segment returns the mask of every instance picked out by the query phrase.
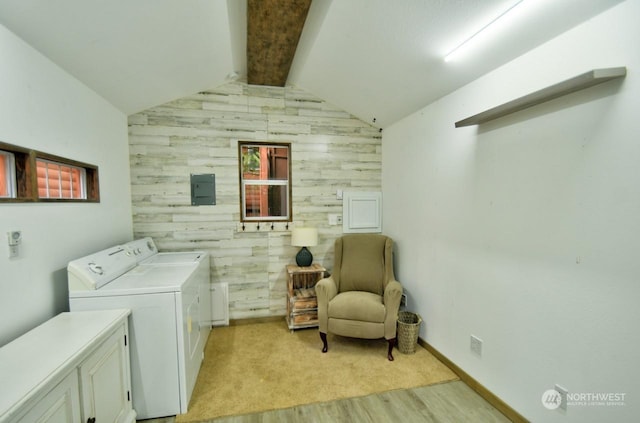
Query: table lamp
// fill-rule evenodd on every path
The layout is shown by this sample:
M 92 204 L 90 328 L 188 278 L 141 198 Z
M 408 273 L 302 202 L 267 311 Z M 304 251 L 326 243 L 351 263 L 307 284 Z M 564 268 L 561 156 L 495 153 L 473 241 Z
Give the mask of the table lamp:
M 318 241 L 318 233 L 316 228 L 301 227 L 299 228 L 293 228 L 291 236 L 291 244 L 294 246 L 298 246 L 302 247 L 296 256 L 296 262 L 299 267 L 307 267 L 311 265 L 313 258 L 312 253 L 306 248 L 312 246 L 316 246 Z

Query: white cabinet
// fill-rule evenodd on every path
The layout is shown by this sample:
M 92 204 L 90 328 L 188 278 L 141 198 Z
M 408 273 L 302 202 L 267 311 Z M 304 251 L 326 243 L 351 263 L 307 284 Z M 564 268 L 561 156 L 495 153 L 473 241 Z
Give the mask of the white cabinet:
M 31 423 L 35 422 L 44 423 L 77 423 L 81 422 L 80 415 L 80 405 L 78 379 L 76 372 L 72 372 L 66 377 L 33 406 L 21 417 L 17 420 L 21 423 Z
M 114 333 L 93 353 L 80 365 L 79 370 L 82 393 L 82 421 L 84 422 L 93 417 L 96 422 L 126 422 L 131 409 L 128 362 L 124 327 L 121 327 Z
M 0 422 L 20 423 L 45 422 L 49 423 L 68 422 L 135 423 L 136 412 L 132 409 L 128 336 L 128 320 L 129 310 L 105 310 L 86 312 L 62 313 L 0 349 Z

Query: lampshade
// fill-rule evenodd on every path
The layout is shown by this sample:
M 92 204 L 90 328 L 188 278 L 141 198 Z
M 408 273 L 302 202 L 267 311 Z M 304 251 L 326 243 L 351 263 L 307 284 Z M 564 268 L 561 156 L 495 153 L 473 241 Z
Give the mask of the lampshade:
M 294 228 L 291 235 L 291 245 L 303 247 L 316 246 L 318 242 L 318 233 L 316 228 L 304 227 Z

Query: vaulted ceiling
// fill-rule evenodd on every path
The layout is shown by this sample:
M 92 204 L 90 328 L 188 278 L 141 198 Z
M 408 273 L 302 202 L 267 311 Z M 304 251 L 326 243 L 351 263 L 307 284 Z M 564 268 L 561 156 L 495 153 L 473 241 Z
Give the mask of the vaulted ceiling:
M 276 84 L 270 80 L 251 80 L 252 67 L 260 63 L 262 75 L 292 65 L 285 82 L 308 91 L 368 122 L 384 127 L 394 122 L 614 5 L 622 0 L 524 0 L 537 3 L 532 11 L 516 21 L 499 36 L 460 61 L 444 63 L 443 55 L 517 1 L 515 0 L 312 0 L 309 8 L 304 0 L 247 0 L 221 0 L 0 0 L 0 23 L 125 113 L 130 114 L 200 91 L 222 85 L 233 77 L 259 84 Z M 266 51 L 304 16 L 304 25 L 293 58 L 285 57 L 283 46 Z M 247 34 L 251 13 L 259 9 L 262 19 L 272 19 L 261 31 Z M 292 13 L 300 16 L 282 27 L 283 20 Z M 289 46 L 294 38 L 287 36 Z

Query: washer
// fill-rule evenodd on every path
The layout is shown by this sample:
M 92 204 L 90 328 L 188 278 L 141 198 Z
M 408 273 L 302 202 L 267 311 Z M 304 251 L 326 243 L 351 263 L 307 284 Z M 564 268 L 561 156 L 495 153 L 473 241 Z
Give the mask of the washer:
M 204 252 L 172 253 L 159 253 L 150 237 L 113 247 L 70 262 L 68 266 L 70 307 L 71 311 L 128 308 L 132 310 L 130 318 L 132 393 L 133 405 L 139 419 L 146 419 L 186 413 L 204 354 L 204 349 L 210 330 L 211 310 L 209 292 L 209 256 Z

